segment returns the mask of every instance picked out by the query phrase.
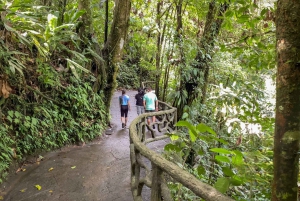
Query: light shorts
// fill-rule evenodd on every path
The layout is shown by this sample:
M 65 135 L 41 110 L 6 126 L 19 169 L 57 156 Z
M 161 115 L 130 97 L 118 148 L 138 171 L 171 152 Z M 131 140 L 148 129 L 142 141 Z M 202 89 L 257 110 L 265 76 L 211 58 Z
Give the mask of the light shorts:
M 137 104 L 136 108 L 137 106 L 137 114 L 139 115 L 145 113 L 144 106 L 138 106 Z
M 146 114 L 147 113 L 155 112 L 155 110 L 145 110 Z M 152 116 L 148 116 L 147 119 L 153 118 L 152 117 Z

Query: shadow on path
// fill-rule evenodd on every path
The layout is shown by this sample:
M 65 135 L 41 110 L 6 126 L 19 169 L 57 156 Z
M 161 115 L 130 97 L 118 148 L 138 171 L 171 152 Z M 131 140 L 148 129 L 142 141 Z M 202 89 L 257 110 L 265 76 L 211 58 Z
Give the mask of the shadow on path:
M 130 189 L 130 162 L 129 139 L 129 130 L 121 128 L 120 114 L 118 102 L 118 97 L 122 92 L 116 92 L 113 97 L 111 107 L 111 112 L 113 129 L 106 132 L 108 135 L 104 135 L 83 146 L 68 146 L 56 151 L 53 151 L 45 154 L 43 160 L 23 167 L 27 171 L 21 171 L 12 175 L 1 185 L 0 192 L 0 200 L 11 201 L 133 201 Z M 134 95 L 138 92 L 134 91 L 128 91 L 127 93 L 130 97 L 131 111 L 129 111 L 129 120 L 127 127 L 136 116 L 137 118 Z M 39 191 L 35 186 L 37 185 L 41 186 Z

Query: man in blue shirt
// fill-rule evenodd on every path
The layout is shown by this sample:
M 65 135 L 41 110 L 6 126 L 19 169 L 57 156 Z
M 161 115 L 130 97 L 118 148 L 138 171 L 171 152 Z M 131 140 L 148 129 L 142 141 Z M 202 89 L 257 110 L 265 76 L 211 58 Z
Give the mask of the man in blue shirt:
M 154 93 L 150 92 L 152 91 L 151 87 L 149 87 L 146 89 L 146 93 L 143 98 L 143 103 L 145 108 L 145 112 L 153 112 L 158 111 L 158 101 L 157 97 Z M 147 118 L 148 126 L 151 122 L 150 117 Z M 152 116 L 152 122 L 155 122 L 156 118 L 155 116 Z M 154 128 L 155 128 L 154 124 L 153 127 Z
M 124 90 L 122 90 L 122 94 L 123 95 L 119 96 L 119 101 L 121 112 L 121 116 L 122 128 L 125 128 L 128 120 L 128 110 L 130 110 L 129 96 L 127 94 L 126 96 L 126 91 Z

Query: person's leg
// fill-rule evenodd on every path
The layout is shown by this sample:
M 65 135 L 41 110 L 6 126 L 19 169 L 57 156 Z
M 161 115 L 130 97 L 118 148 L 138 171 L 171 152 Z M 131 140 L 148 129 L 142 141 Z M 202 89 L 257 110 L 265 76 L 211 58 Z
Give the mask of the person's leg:
M 156 117 L 154 116 L 152 116 L 152 123 L 155 123 L 156 119 Z M 155 125 L 153 125 L 153 129 L 155 129 Z
M 123 127 L 126 127 L 128 119 L 128 107 L 129 106 L 125 107 L 125 112 L 124 110 L 125 114 L 124 113 L 125 116 L 125 126 Z
M 147 119 L 148 126 L 149 124 L 150 126 L 151 121 L 149 116 Z
M 148 117 L 147 118 L 147 124 L 150 125 L 151 123 L 151 119 L 153 123 L 154 122 L 155 122 L 155 116 L 150 116 Z M 146 114 L 147 113 L 155 112 L 155 110 L 146 110 Z M 152 128 L 155 129 L 155 127 L 153 124 Z M 153 121 L 153 117 L 154 117 L 154 121 Z
M 152 116 L 152 122 L 155 122 L 156 120 L 156 116 Z
M 121 118 L 122 128 L 126 127 L 125 126 L 125 112 L 123 106 L 121 106 Z
M 123 111 L 121 106 L 120 110 L 121 116 L 121 123 L 123 123 Z
M 141 113 L 141 107 L 137 105 L 137 114 L 140 115 Z
M 141 110 L 141 114 L 145 113 L 145 111 L 144 106 L 140 106 Z
M 124 124 L 125 120 L 125 117 L 121 117 L 122 128 L 126 127 L 125 126 L 125 122 Z
M 150 122 L 151 117 L 147 117 L 147 124 L 150 125 L 151 121 Z M 146 114 L 147 113 L 151 112 L 149 110 L 145 110 Z

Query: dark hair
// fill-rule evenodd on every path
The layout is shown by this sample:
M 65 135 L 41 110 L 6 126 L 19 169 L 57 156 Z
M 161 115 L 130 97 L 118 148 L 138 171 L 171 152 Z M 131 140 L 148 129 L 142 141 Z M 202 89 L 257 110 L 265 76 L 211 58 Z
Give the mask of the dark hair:
M 124 90 L 122 90 L 122 94 L 125 94 L 127 92 Z
M 142 88 L 138 88 L 138 92 L 141 92 L 142 90 Z

